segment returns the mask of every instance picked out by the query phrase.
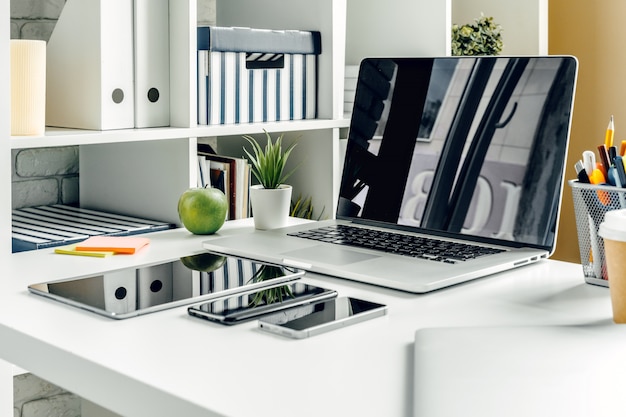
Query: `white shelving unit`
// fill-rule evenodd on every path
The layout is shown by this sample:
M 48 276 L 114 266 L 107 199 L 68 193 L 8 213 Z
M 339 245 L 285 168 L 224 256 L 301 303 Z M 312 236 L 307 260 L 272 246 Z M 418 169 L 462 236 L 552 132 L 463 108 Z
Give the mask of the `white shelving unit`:
M 41 137 L 11 137 L 9 125 L 10 98 L 7 94 L 0 97 L 0 191 L 6 196 L 11 196 L 11 149 L 80 145 L 80 200 L 81 206 L 178 223 L 177 200 L 185 189 L 196 184 L 196 150 L 198 137 L 217 137 L 218 152 L 239 156 L 243 155 L 241 135 L 288 132 L 288 138 L 300 138 L 290 163 L 303 163 L 291 179 L 296 195 L 312 196 L 316 210 L 324 209 L 325 217 L 332 217 L 338 192 L 341 162 L 339 158 L 339 138 L 350 122 L 343 117 L 343 95 L 346 49 L 356 51 L 349 56 L 379 55 L 381 42 L 370 46 L 370 37 L 361 36 L 366 28 L 353 23 L 365 18 L 361 0 L 216 0 L 217 24 L 221 26 L 244 26 L 262 28 L 314 30 L 322 32 L 322 52 L 319 57 L 318 104 L 319 119 L 259 124 L 196 126 L 196 41 L 197 9 L 196 0 L 170 0 L 171 84 L 171 127 L 109 131 L 91 131 L 51 128 Z M 436 16 L 436 23 L 428 27 L 428 37 L 415 38 L 415 25 L 396 25 L 397 14 L 381 16 L 377 24 L 370 25 L 369 32 L 389 41 L 389 45 L 398 45 L 398 39 L 416 38 L 410 47 L 402 50 L 404 55 L 415 54 L 415 45 L 430 45 L 429 54 L 445 54 L 449 43 L 450 0 L 428 0 L 419 7 L 411 6 L 411 13 L 422 12 L 416 23 L 428 16 Z M 0 54 L 9 58 L 9 41 L 10 2 L 3 2 L 0 11 L 0 34 Z M 9 231 L 11 223 L 11 200 L 6 198 L 0 200 L 0 230 Z M 0 81 L 3 91 L 9 91 L 10 72 L 9 59 L 0 61 Z M 9 232 L 0 236 L 0 252 L 3 256 L 12 252 Z M 385 4 L 387 8 L 405 11 L 406 0 L 394 0 Z
M 171 78 L 171 127 L 164 128 L 97 131 L 51 128 L 41 137 L 10 137 L 9 120 L 10 97 L 0 97 L 2 136 L 0 163 L 6 174 L 1 176 L 4 195 L 11 195 L 10 153 L 14 149 L 80 145 L 80 200 L 81 206 L 178 223 L 177 199 L 185 189 L 196 184 L 196 149 L 198 137 L 217 137 L 225 149 L 239 157 L 242 153 L 238 139 L 244 134 L 261 134 L 265 130 L 271 133 L 291 132 L 302 139 L 292 158 L 294 162 L 307 155 L 299 174 L 293 179 L 296 189 L 313 197 L 329 214 L 336 198 L 333 183 L 338 174 L 333 170 L 340 128 L 348 126 L 343 118 L 342 105 L 346 0 L 325 0 L 313 2 L 296 0 L 287 3 L 275 0 L 217 0 L 217 24 L 223 26 L 246 26 L 264 28 L 317 30 L 322 32 L 323 51 L 319 59 L 319 119 L 259 124 L 196 126 L 196 35 L 197 17 L 195 0 L 178 0 L 170 2 Z M 1 230 L 10 230 L 11 200 L 4 198 L 0 206 Z M 0 78 L 9 91 L 9 66 L 6 58 L 0 65 Z M 0 27 L 8 35 L 9 3 L 4 1 L 1 12 L 3 19 Z M 0 252 L 10 253 L 9 233 L 2 236 Z M 0 40 L 0 53 L 8 57 L 9 44 L 7 35 Z M 239 144 L 229 146 L 229 140 Z
M 238 0 L 217 1 L 217 24 L 221 26 L 244 26 L 265 28 L 318 30 L 322 32 L 322 54 L 319 60 L 319 120 L 282 123 L 197 127 L 195 122 L 196 106 L 196 69 L 195 62 L 196 40 L 196 5 L 194 0 L 170 2 L 172 95 L 171 118 L 174 128 L 137 130 L 115 134 L 101 133 L 102 144 L 85 134 L 80 137 L 85 140 L 80 149 L 80 201 L 83 206 L 174 222 L 179 222 L 175 204 L 182 191 L 196 183 L 196 137 L 217 136 L 221 143 L 236 141 L 243 134 L 260 134 L 264 129 L 271 132 L 293 131 L 302 138 L 302 144 L 294 155 L 296 161 L 306 150 L 307 158 L 317 161 L 332 158 L 334 145 L 338 136 L 338 128 L 346 124 L 340 111 L 340 103 L 335 99 L 343 89 L 343 43 L 336 40 L 345 38 L 345 23 L 335 19 L 334 14 L 345 15 L 345 1 L 329 0 L 314 2 L 299 0 L 290 2 Z M 335 199 L 332 184 L 332 164 L 328 173 L 312 175 L 306 166 L 299 178 L 294 176 L 294 187 L 313 196 L 322 206 L 330 207 Z M 227 152 L 239 157 L 242 152 L 240 146 Z M 316 177 L 320 180 L 312 183 L 306 180 Z

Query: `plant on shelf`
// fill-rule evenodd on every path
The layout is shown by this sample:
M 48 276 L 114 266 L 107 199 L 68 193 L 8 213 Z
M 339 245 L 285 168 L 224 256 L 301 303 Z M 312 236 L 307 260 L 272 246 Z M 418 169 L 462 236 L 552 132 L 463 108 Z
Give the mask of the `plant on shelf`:
M 312 203 L 312 198 L 313 197 L 309 196 L 305 198 L 299 195 L 297 199 L 291 202 L 290 216 L 299 218 L 308 219 L 313 219 L 314 207 Z M 325 207 L 323 207 L 321 213 L 317 216 L 315 220 L 321 220 L 324 215 Z
M 244 150 L 252 166 L 251 169 L 255 177 L 265 189 L 276 189 L 288 179 L 298 167 L 293 169 L 284 175 L 284 168 L 289 157 L 298 142 L 294 142 L 283 151 L 282 145 L 284 134 L 280 134 L 273 143 L 269 132 L 265 131 L 267 142 L 264 149 L 254 137 L 247 135 L 242 136 L 252 145 L 252 152 L 249 152 L 244 146 Z
M 264 147 L 253 137 L 249 135 L 242 136 L 252 147 L 251 152 L 244 147 L 243 149 L 250 162 L 252 173 L 260 184 L 251 186 L 250 197 L 255 227 L 262 230 L 278 228 L 286 226 L 290 210 L 292 187 L 286 181 L 300 165 L 285 173 L 285 166 L 293 150 L 297 144 L 297 140 L 283 150 L 284 134 L 280 134 L 273 142 L 269 133 L 264 130 L 267 141 Z
M 481 17 L 475 19 L 473 24 L 460 25 L 452 24 L 452 45 L 451 52 L 452 56 L 497 55 L 501 53 L 503 47 L 502 34 L 502 27 L 494 22 L 493 17 L 487 17 L 481 14 Z

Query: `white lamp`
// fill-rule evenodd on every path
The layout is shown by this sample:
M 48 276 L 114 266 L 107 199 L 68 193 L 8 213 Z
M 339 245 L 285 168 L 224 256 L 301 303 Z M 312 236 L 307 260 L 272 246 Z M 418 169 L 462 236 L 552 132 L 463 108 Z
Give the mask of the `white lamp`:
M 11 135 L 17 136 L 36 135 L 45 135 L 45 108 L 46 86 L 46 41 L 32 40 L 11 40 L 11 52 L 10 56 L 11 62 Z

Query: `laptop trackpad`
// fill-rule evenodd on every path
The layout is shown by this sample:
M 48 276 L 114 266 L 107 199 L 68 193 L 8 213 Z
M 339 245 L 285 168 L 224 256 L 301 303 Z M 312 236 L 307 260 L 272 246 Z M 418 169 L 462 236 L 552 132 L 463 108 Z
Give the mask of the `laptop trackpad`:
M 344 249 L 342 248 L 335 248 L 322 245 L 316 245 L 308 248 L 290 251 L 281 253 L 286 257 L 291 257 L 295 259 L 301 259 L 337 265 L 342 265 L 354 263 L 376 258 L 379 256 Z

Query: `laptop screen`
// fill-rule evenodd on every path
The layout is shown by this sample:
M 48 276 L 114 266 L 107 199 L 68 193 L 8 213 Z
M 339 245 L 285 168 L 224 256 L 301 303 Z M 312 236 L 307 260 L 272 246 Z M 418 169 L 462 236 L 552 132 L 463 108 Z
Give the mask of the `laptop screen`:
M 398 228 L 418 228 L 471 236 L 484 241 L 496 240 L 549 249 L 554 245 L 563 181 L 578 62 L 572 57 L 551 56 L 541 57 L 367 58 L 361 62 L 337 210 L 337 218 L 389 223 Z

